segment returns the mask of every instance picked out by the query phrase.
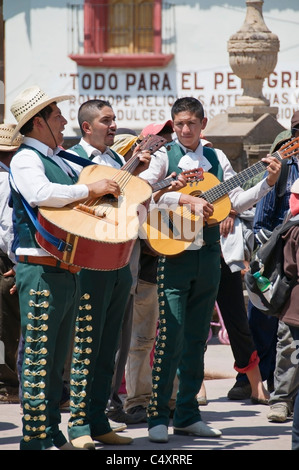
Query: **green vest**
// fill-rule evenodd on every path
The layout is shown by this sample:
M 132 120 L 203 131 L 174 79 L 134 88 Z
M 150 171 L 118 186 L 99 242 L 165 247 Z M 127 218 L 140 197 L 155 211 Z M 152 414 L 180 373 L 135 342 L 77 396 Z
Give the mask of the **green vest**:
M 80 157 L 90 159 L 88 160 L 92 160 L 93 156 L 91 154 L 90 158 L 87 153 L 81 144 L 77 144 L 70 149 L 76 152 Z M 119 157 L 117 153 L 110 148 L 111 153 L 112 152 L 114 160 L 122 167 L 123 166 L 123 162 L 122 161 Z
M 39 247 L 35 239 L 36 230 L 27 213 L 19 193 L 11 186 L 15 222 L 19 238 L 19 246 L 24 248 Z M 65 173 L 55 161 L 39 152 L 39 151 L 29 146 L 22 144 L 17 152 L 18 152 L 25 148 L 34 150 L 42 161 L 45 169 L 45 176 L 53 183 L 68 185 L 71 185 L 77 182 L 78 178 L 76 174 L 72 176 Z M 38 210 L 37 206 L 33 209 L 37 216 Z M 32 184 L 34 184 L 33 180 Z
M 179 144 L 172 142 L 166 146 L 169 161 L 168 176 L 174 171 L 178 174 L 183 171 L 177 166 L 180 160 L 185 153 Z M 213 148 L 205 147 L 204 145 L 203 150 L 204 157 L 208 160 L 211 165 L 209 172 L 215 175 L 219 180 L 219 181 L 223 181 L 223 170 L 218 159 L 216 152 Z M 211 227 L 205 226 L 203 230 L 203 239 L 206 244 L 212 244 L 216 242 L 220 239 L 219 225 Z

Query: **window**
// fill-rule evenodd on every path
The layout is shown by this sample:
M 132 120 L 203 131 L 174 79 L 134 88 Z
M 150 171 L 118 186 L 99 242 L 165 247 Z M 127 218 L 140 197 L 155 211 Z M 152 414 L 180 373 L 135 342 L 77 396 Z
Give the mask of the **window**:
M 162 0 L 117 0 L 102 0 L 102 4 L 97 0 L 85 0 L 83 13 L 78 5 L 69 5 L 73 47 L 80 49 L 80 25 L 84 29 L 83 44 L 83 51 L 78 53 L 71 52 L 70 56 L 78 65 L 93 66 L 131 67 L 164 66 L 173 58 L 173 54 L 162 52 Z M 168 18 L 168 24 L 164 34 L 168 34 L 172 23 L 170 13 L 164 17 Z

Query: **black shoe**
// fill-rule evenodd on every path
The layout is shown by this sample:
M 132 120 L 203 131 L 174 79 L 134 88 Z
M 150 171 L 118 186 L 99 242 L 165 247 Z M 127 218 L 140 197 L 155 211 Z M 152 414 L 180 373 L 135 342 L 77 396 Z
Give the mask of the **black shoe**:
M 146 407 L 145 409 L 142 405 L 138 405 L 127 410 L 127 414 L 131 415 L 132 416 L 138 416 L 140 420 L 137 422 L 147 422 L 147 418 Z
M 242 400 L 251 398 L 251 386 L 249 383 L 243 382 L 236 382 L 229 392 L 228 391 L 227 397 L 231 400 Z
M 252 404 L 256 404 L 269 405 L 269 399 L 260 399 L 256 397 L 251 397 L 251 400 Z
M 128 425 L 131 424 L 136 424 L 142 422 L 143 415 L 139 414 L 139 416 L 137 413 L 132 415 L 126 412 L 121 408 L 115 408 L 106 411 L 106 414 L 108 418 L 118 423 L 124 423 Z

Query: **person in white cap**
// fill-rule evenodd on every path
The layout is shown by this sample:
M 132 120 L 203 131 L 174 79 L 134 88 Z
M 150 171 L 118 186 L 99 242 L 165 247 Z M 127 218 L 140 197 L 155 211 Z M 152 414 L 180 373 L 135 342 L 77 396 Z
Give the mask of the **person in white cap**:
M 22 140 L 20 133 L 16 138 L 13 143 L 10 142 L 16 126 L 15 124 L 0 124 L 0 192 L 1 196 L 0 201 L 0 348 L 1 344 L 4 350 L 0 349 L 0 402 L 7 403 L 19 403 L 18 388 L 19 385 L 16 367 L 16 358 L 20 334 L 20 313 L 19 308 L 18 295 L 15 289 L 14 273 L 15 258 L 12 248 L 14 236 L 12 218 L 12 209 L 9 205 L 10 194 L 9 179 L 9 168 L 12 157 L 21 144 Z
M 63 132 L 67 121 L 56 104 L 71 97 L 65 96 L 50 97 L 36 85 L 20 93 L 12 103 L 11 110 L 17 122 L 13 137 L 19 132 L 26 137 L 11 162 L 11 186 L 13 205 L 16 217 L 15 227 L 19 238 L 19 244 L 16 250 L 17 261 L 16 284 L 19 296 L 22 332 L 25 344 L 22 378 L 23 434 L 20 445 L 20 450 L 75 449 L 67 440 L 59 428 L 60 419 L 59 404 L 63 385 L 62 374 L 71 339 L 73 335 L 75 319 L 78 311 L 80 294 L 79 277 L 77 273 L 80 269 L 57 260 L 40 248 L 35 239 L 36 229 L 24 206 L 22 196 L 36 214 L 39 206 L 58 207 L 89 197 L 93 198 L 107 194 L 112 194 L 117 198 L 120 193 L 118 184 L 111 180 L 106 179 L 89 184 L 75 184 L 79 177 L 69 164 L 58 155 L 63 141 Z

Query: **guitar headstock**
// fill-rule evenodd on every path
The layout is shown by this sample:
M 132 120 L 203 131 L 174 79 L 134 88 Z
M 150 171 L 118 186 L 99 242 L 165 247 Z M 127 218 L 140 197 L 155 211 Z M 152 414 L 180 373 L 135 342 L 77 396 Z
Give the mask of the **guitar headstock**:
M 291 158 L 289 157 L 296 156 L 298 153 L 299 155 L 299 137 L 297 137 L 292 139 L 287 142 L 282 146 L 280 148 L 278 151 L 278 153 L 282 159 Z
M 195 168 L 191 170 L 186 170 L 181 173 L 187 180 L 187 182 L 191 182 L 202 181 L 204 178 L 203 173 L 204 175 L 204 172 L 202 168 Z
M 161 136 L 149 134 L 141 141 L 139 150 L 149 150 L 151 154 L 154 153 L 167 143 L 167 140 Z

